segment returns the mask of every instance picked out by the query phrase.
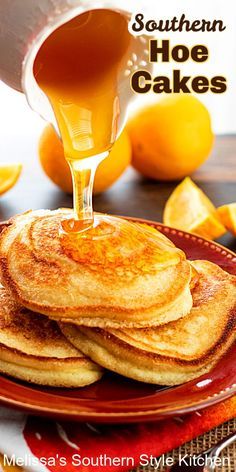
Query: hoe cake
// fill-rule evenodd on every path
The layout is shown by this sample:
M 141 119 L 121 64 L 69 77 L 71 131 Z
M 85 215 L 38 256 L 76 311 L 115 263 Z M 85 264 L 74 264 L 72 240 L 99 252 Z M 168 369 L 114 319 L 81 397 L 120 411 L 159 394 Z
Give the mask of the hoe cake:
M 102 369 L 87 358 L 79 351 L 69 343 L 58 328 L 57 323 L 41 315 L 30 312 L 26 309 L 19 306 L 6 291 L 3 287 L 0 287 L 0 372 L 17 378 L 26 381 L 47 386 L 62 387 L 81 387 L 92 383 L 99 379 L 102 375 Z
M 198 377 L 211 369 L 234 342 L 236 338 L 236 277 L 230 275 L 213 263 L 206 261 L 196 261 L 192 263 L 199 274 L 199 278 L 192 291 L 193 297 L 193 308 L 188 316 L 163 326 L 143 329 L 113 329 L 105 330 L 97 328 L 79 327 L 72 325 L 60 324 L 62 331 L 73 344 L 96 362 L 108 369 L 123 375 L 140 381 L 164 385 L 177 385 Z
M 188 314 L 192 306 L 192 298 L 190 288 L 192 273 L 191 266 L 184 253 L 173 245 L 167 238 L 157 231 L 117 218 L 106 220 L 106 216 L 101 216 L 102 222 L 99 226 L 99 232 L 94 228 L 84 235 L 71 233 L 60 233 L 61 220 L 74 216 L 70 210 L 60 209 L 55 211 L 43 210 L 28 212 L 13 219 L 1 227 L 0 246 L 0 267 L 2 282 L 17 302 L 31 310 L 44 314 L 57 321 L 72 322 L 78 325 L 106 328 L 141 327 L 160 325 L 180 318 Z

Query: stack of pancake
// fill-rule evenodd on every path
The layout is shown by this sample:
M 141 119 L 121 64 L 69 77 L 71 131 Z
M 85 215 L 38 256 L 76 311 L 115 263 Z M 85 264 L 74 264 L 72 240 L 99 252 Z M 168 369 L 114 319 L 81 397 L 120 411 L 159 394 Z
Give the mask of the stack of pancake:
M 99 225 L 81 235 L 62 233 L 61 220 L 72 216 L 70 210 L 62 209 L 54 211 L 39 210 L 25 213 L 2 225 L 0 239 L 0 267 L 2 288 L 0 294 L 0 370 L 6 374 L 31 382 L 47 385 L 73 387 L 88 385 L 101 377 L 102 367 L 136 380 L 163 385 L 176 385 L 195 378 L 209 371 L 236 340 L 236 277 L 230 275 L 214 264 L 207 261 L 188 261 L 184 253 L 158 231 L 145 225 L 127 222 L 119 218 L 99 216 Z

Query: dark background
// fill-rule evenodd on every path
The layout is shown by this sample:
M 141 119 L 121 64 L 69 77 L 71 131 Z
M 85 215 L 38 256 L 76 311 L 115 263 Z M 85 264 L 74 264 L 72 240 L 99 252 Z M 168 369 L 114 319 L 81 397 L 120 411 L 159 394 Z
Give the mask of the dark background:
M 94 198 L 94 210 L 119 215 L 139 217 L 162 222 L 162 216 L 165 202 L 178 182 L 163 183 L 146 179 L 130 167 L 123 175 L 110 189 Z M 24 165 L 23 173 L 17 185 L 0 199 L 0 218 L 4 220 L 16 214 L 30 209 L 43 208 L 54 209 L 63 206 L 72 207 L 72 197 L 64 193 L 53 184 L 41 170 L 36 156 L 32 157 L 26 153 L 20 160 Z M 208 160 L 192 177 L 208 196 L 216 206 L 236 201 L 236 135 L 218 136 L 215 141 L 215 145 L 212 154 Z M 236 238 L 230 233 L 218 240 L 232 250 L 236 250 Z

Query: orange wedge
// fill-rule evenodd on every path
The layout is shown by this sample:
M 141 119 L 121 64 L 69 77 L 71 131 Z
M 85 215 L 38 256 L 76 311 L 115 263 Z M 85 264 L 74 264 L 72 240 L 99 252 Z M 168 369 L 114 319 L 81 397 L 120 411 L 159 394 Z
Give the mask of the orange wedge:
M 12 188 L 14 186 L 18 179 L 22 170 L 22 164 L 17 163 L 13 164 L 0 165 L 0 195 L 4 194 L 6 192 Z
M 4 465 L 4 458 L 0 453 L 0 467 L 2 467 L 3 472 L 23 472 L 23 469 L 17 466 L 12 466 Z
M 211 240 L 222 236 L 226 231 L 226 229 L 220 220 L 216 209 L 210 200 L 198 186 L 188 177 L 187 177 L 177 186 L 169 198 L 165 206 L 163 219 L 165 224 L 169 226 L 196 234 Z
M 235 235 L 236 235 L 236 203 L 230 203 L 232 204 L 227 204 L 220 207 L 217 210 L 218 215 L 222 223 L 227 229 Z

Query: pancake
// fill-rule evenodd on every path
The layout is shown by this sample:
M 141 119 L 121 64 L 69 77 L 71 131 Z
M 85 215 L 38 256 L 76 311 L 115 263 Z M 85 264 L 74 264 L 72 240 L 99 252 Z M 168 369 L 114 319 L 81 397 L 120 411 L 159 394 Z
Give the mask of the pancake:
M 61 220 L 74 216 L 70 210 L 61 209 L 56 211 L 41 210 L 26 213 L 16 217 L 3 226 L 0 238 L 0 271 L 3 285 L 7 287 L 14 299 L 27 308 L 46 315 L 55 320 L 96 327 L 137 327 L 159 325 L 178 319 L 188 314 L 192 306 L 192 298 L 190 290 L 191 272 L 190 264 L 186 259 L 185 254 L 158 231 L 114 217 L 98 216 L 101 225 L 81 235 L 61 232 Z
M 99 379 L 102 375 L 102 369 L 87 358 L 79 351 L 69 343 L 58 328 L 57 323 L 43 316 L 34 313 L 17 305 L 3 287 L 0 287 L 0 372 L 25 381 L 43 385 L 59 387 L 78 387 L 87 385 L 92 383 Z
M 192 263 L 199 275 L 199 279 L 193 289 L 193 307 L 189 315 L 182 319 L 157 328 L 107 330 L 59 324 L 62 331 L 72 344 L 79 348 L 93 360 L 106 368 L 123 375 L 144 382 L 170 386 L 186 382 L 208 372 L 235 341 L 236 337 L 236 277 L 230 275 L 213 263 L 206 261 L 196 261 Z

